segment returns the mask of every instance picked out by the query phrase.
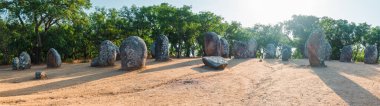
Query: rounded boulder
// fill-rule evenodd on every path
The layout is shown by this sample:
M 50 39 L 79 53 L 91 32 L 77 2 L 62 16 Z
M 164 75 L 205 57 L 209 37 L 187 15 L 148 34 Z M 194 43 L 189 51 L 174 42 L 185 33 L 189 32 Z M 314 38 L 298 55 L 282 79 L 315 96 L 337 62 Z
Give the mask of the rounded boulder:
M 221 49 L 221 44 L 220 40 L 218 36 L 215 32 L 208 32 L 204 34 L 204 48 L 205 56 L 221 56 L 221 52 L 220 49 L 221 51 L 220 47 Z
M 56 67 L 60 67 L 62 63 L 60 54 L 53 48 L 49 49 L 49 50 L 47 54 L 47 67 L 56 68 Z
M 145 66 L 147 55 L 147 48 L 145 42 L 139 37 L 135 36 L 131 36 L 124 40 L 123 41 L 120 47 L 121 66 L 122 70 L 127 70 L 127 71 L 140 69 L 141 68 Z

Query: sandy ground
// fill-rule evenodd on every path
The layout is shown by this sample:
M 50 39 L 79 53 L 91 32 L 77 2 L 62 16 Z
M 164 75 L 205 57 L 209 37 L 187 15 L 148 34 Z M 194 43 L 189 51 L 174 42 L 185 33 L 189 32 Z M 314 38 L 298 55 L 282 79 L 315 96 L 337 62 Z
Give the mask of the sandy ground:
M 169 62 L 155 62 L 149 59 L 145 68 L 137 71 L 120 71 L 120 64 L 112 67 L 97 68 L 89 67 L 89 63 L 71 64 L 63 64 L 62 68 L 54 69 L 46 69 L 44 65 L 38 66 L 33 66 L 32 69 L 24 71 L 12 71 L 10 66 L 0 66 L 0 105 L 190 105 L 283 105 L 375 105 L 380 105 L 380 65 L 368 65 L 361 63 L 343 63 L 335 61 L 331 61 L 327 62 L 328 68 L 309 68 L 307 60 L 293 60 L 289 62 L 282 62 L 278 60 L 265 60 L 261 62 L 257 59 L 233 59 L 229 61 L 228 69 L 220 70 L 213 70 L 203 65 L 200 58 L 191 58 L 189 59 L 175 59 Z M 33 80 L 35 71 L 42 71 L 47 71 L 49 79 L 45 80 Z

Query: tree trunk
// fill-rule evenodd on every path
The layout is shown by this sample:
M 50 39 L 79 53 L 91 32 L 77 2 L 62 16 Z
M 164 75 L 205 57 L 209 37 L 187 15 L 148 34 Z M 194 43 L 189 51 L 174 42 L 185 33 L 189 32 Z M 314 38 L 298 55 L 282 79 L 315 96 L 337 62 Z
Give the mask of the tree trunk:
M 9 50 L 5 49 L 3 51 L 3 57 L 2 64 L 5 64 L 3 65 L 8 64 L 10 63 L 8 63 L 9 59 L 8 51 Z
M 41 38 L 38 28 L 40 27 L 36 26 L 35 29 L 34 29 L 37 36 L 37 40 L 36 51 L 36 58 L 35 62 L 37 62 L 34 64 L 40 64 L 41 63 L 40 58 L 41 60 L 41 51 L 42 45 Z

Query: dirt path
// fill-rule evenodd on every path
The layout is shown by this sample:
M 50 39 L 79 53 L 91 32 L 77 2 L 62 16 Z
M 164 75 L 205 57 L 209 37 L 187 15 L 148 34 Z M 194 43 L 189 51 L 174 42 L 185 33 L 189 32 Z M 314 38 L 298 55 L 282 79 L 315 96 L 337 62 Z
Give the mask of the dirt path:
M 22 71 L 13 71 L 9 68 L 4 68 L 0 69 L 0 105 L 37 105 L 41 104 L 46 105 L 380 105 L 380 65 L 368 65 L 360 63 L 344 63 L 333 61 L 327 62 L 328 68 L 312 68 L 307 65 L 307 60 L 293 60 L 289 62 L 283 62 L 276 60 L 267 60 L 260 62 L 256 59 L 234 59 L 229 61 L 228 69 L 222 70 L 214 70 L 204 66 L 199 58 L 191 59 L 174 59 L 173 61 L 161 63 L 149 60 L 146 68 L 136 71 L 129 72 L 125 71 L 119 71 L 120 65 L 112 67 L 98 68 L 89 67 L 89 63 L 73 64 L 64 64 L 62 68 L 56 69 L 46 69 L 45 66 L 33 66 L 32 70 Z M 49 80 L 33 80 L 34 71 L 43 70 L 48 73 Z

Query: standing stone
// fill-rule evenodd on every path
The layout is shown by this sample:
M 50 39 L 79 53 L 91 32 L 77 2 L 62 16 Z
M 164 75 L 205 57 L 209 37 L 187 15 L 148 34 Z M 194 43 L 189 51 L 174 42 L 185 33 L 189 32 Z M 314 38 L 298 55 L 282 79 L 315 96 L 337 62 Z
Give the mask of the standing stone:
M 221 51 L 222 57 L 227 58 L 229 57 L 229 45 L 227 40 L 223 38 L 220 39 L 221 43 Z
M 332 52 L 332 48 L 330 44 L 330 42 L 329 44 L 326 40 L 324 47 L 325 45 L 325 50 L 326 48 L 325 53 L 326 55 L 325 60 L 330 60 L 331 58 Z
M 22 70 L 26 69 L 30 69 L 31 67 L 31 60 L 30 55 L 26 52 L 22 52 L 19 57 L 19 61 L 20 65 L 19 69 L 23 69 Z
M 348 46 L 344 46 L 342 49 L 340 56 L 340 62 L 352 62 L 352 56 L 353 52 L 352 47 L 351 45 L 346 45 Z
M 207 32 L 206 34 L 205 32 L 204 39 L 204 48 L 205 56 L 221 56 L 220 47 L 221 49 L 221 43 L 219 38 L 217 34 L 213 32 Z
M 281 55 L 282 62 L 283 61 L 287 61 L 291 58 L 292 50 L 291 52 L 291 47 L 287 46 L 283 46 L 281 52 L 282 57 Z
M 219 56 L 206 56 L 208 57 L 203 57 L 202 60 L 205 65 L 215 69 L 224 69 L 228 64 L 228 62 L 223 58 Z
M 252 38 L 247 42 L 249 54 L 249 58 L 256 58 L 257 47 L 258 47 L 257 43 L 255 39 Z
M 47 67 L 56 68 L 56 67 L 60 67 L 62 62 L 61 59 L 60 55 L 54 48 L 50 48 L 47 54 Z
M 365 50 L 364 63 L 369 64 L 376 64 L 378 60 L 377 59 L 378 54 L 377 47 L 374 45 L 370 45 L 366 47 Z
M 136 36 L 130 36 L 122 42 L 120 49 L 121 63 L 121 68 L 128 71 L 131 70 L 136 70 L 141 68 L 145 66 L 147 55 L 147 48 L 145 42 L 140 38 Z
M 169 59 L 169 41 L 167 37 L 168 36 L 163 35 L 159 35 L 161 36 L 158 36 L 156 40 L 155 53 L 155 60 L 158 61 L 168 61 Z
M 272 44 L 267 44 L 267 45 L 264 52 L 264 58 L 267 59 L 274 59 L 276 55 L 276 47 Z
M 155 41 L 151 44 L 150 49 L 150 50 L 152 58 L 155 58 L 155 51 L 156 41 Z
M 104 40 L 106 41 L 101 42 L 99 54 L 100 55 L 92 60 L 91 66 L 95 67 L 96 66 L 113 66 L 116 60 L 117 56 L 118 47 L 115 45 L 109 40 Z
M 248 48 L 249 48 L 248 44 L 246 42 L 238 41 L 234 41 L 234 44 L 232 49 L 233 49 L 234 58 L 249 58 L 250 56 L 250 52 Z
M 14 59 L 13 57 L 12 64 L 12 69 L 14 70 L 18 70 L 20 66 L 19 59 L 20 58 L 16 57 Z
M 326 53 L 326 48 L 325 44 L 327 41 L 325 40 L 325 36 L 322 30 L 315 30 L 309 37 L 307 42 L 306 43 L 310 65 L 313 67 L 324 67 L 326 66 L 324 62 L 327 54 Z

